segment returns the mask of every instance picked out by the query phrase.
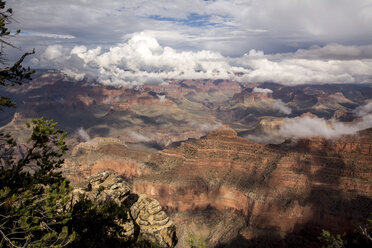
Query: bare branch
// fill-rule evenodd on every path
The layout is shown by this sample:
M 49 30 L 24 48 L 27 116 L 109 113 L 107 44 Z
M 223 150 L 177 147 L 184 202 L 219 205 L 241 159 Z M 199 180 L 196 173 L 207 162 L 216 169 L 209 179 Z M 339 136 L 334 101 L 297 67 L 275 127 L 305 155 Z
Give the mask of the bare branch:
M 17 246 L 13 244 L 9 238 L 1 231 L 3 230 L 0 230 L 0 233 L 5 241 L 9 246 L 13 248 L 13 247 L 16 248 L 23 248 L 18 246 Z
M 372 242 L 372 238 L 368 232 L 367 229 L 360 226 L 361 227 L 359 227 L 363 236 L 365 236 L 368 240 Z

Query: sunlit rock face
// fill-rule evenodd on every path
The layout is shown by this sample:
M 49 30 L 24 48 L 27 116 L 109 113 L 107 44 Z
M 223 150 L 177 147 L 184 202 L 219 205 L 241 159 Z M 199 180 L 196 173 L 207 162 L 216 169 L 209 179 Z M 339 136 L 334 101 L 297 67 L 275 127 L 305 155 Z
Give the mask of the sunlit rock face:
M 110 170 L 105 170 L 105 171 L 92 175 L 85 181 L 80 183 L 80 187 L 75 188 L 73 192 L 74 198 L 77 199 L 79 194 L 82 194 L 93 201 L 102 202 L 109 200 L 113 200 L 119 205 L 124 204 L 128 207 L 130 212 L 128 215 L 129 222 L 122 224 L 126 238 L 135 235 L 135 229 L 139 229 L 143 239 L 154 243 L 163 248 L 174 247 L 177 243 L 177 239 L 175 226 L 159 204 L 158 201 L 143 194 L 133 194 L 130 190 L 129 184 L 125 181 L 116 173 Z
M 254 247 L 261 242 L 272 242 L 277 246 L 287 247 L 295 242 L 312 245 L 316 238 L 309 238 L 308 234 L 317 236 L 322 228 L 340 232 L 354 228 L 361 224 L 371 209 L 371 129 L 371 111 L 372 88 L 367 85 L 346 84 L 285 86 L 273 83 L 250 83 L 219 79 L 165 79 L 154 84 L 118 88 L 84 80 L 78 82 L 67 80 L 59 71 L 45 71 L 35 75 L 33 81 L 20 87 L 12 87 L 6 90 L 17 103 L 16 112 L 5 112 L 0 121 L 1 131 L 16 133 L 16 138 L 26 142 L 29 135 L 24 127 L 25 119 L 43 116 L 59 122 L 59 127 L 69 133 L 67 140 L 70 150 L 66 157 L 63 172 L 75 186 L 97 173 L 111 169 L 127 180 L 132 192 L 143 193 L 157 200 L 178 227 L 180 247 L 187 245 L 184 241 L 189 231 L 202 234 L 210 245 L 223 245 L 235 247 L 250 245 Z
M 208 242 L 212 245 L 222 244 L 231 245 L 255 244 L 269 240 L 280 246 L 290 245 L 294 242 L 300 242 L 306 247 L 318 246 L 316 237 L 322 228 L 340 232 L 350 230 L 363 223 L 372 208 L 372 185 L 370 181 L 372 177 L 372 129 L 365 130 L 353 136 L 343 136 L 339 139 L 329 140 L 319 137 L 298 140 L 292 142 L 288 141 L 280 145 L 260 145 L 237 136 L 236 132 L 227 126 L 223 126 L 211 132 L 205 137 L 198 140 L 182 143 L 177 147 L 165 149 L 156 153 L 140 153 L 132 152 L 125 146 L 102 145 L 94 151 L 95 156 L 121 156 L 116 165 L 112 166 L 113 162 L 92 159 L 92 154 L 86 151 L 76 154 L 69 159 L 75 163 L 76 168 L 98 168 L 95 161 L 99 161 L 114 170 L 131 179 L 133 192 L 146 195 L 159 201 L 160 205 L 171 215 L 178 229 L 183 230 L 179 236 L 180 241 L 187 237 L 186 229 L 204 233 Z M 221 226 L 230 227 L 239 222 L 239 228 L 231 230 L 231 237 L 227 239 Z M 92 161 L 89 165 L 81 161 Z M 232 212 L 235 216 L 226 216 Z

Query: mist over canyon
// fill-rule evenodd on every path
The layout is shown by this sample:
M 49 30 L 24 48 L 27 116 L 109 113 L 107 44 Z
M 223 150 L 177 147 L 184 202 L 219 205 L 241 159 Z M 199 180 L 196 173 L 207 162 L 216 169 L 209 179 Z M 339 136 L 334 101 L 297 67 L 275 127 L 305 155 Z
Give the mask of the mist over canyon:
M 60 127 L 69 133 L 67 140 L 71 148 L 63 168 L 64 173 L 76 186 L 95 173 L 112 170 L 125 178 L 133 191 L 138 194 L 145 194 L 157 200 L 175 224 L 180 247 L 187 247 L 185 241 L 189 232 L 202 234 L 209 246 L 222 246 L 231 247 L 268 244 L 285 247 L 300 244 L 305 247 L 315 247 L 319 245 L 316 238 L 323 228 L 336 232 L 349 231 L 362 224 L 372 208 L 370 174 L 372 159 L 371 131 L 372 123 L 372 87 L 368 84 L 304 84 L 291 86 L 274 83 L 256 83 L 219 79 L 165 79 L 163 83 L 116 87 L 94 83 L 88 78 L 78 81 L 72 80 L 69 75 L 57 70 L 39 70 L 30 83 L 2 92 L 16 100 L 18 109 L 5 111 L 1 119 L 2 131 L 17 133 L 20 142 L 26 142 L 27 132 L 23 127 L 26 119 L 42 116 L 59 122 Z
M 31 161 L 26 153 L 35 151 L 30 146 L 30 130 L 24 126 L 27 120 L 44 117 L 37 123 L 54 125 L 50 119 L 58 122 L 58 128 L 68 133 L 65 140 L 70 150 L 56 161 L 57 175 L 70 180 L 72 199 L 84 195 L 93 205 L 113 201 L 121 207 L 118 215 L 129 220 L 116 230 L 124 241 L 141 241 L 161 247 L 300 247 L 311 248 L 325 245 L 319 234 L 334 243 L 326 247 L 348 247 L 372 242 L 371 214 L 372 208 L 372 0 L 299 0 L 169 0 L 147 1 L 89 0 L 41 1 L 16 0 L 1 3 L 0 68 L 0 132 L 2 155 L 0 161 L 3 176 L 1 180 L 19 188 L 14 189 L 15 194 L 24 190 L 24 183 L 7 176 L 14 169 L 27 184 L 44 171 L 32 171 L 44 164 L 50 164 L 48 159 L 41 159 L 37 151 Z M 12 234 L 12 224 L 4 214 L 2 224 L 0 245 L 24 240 Z M 64 152 L 63 133 L 56 131 L 62 138 L 51 145 L 59 145 Z M 16 164 L 21 160 L 31 168 L 20 170 Z M 54 156 L 45 145 L 44 157 Z M 76 238 L 70 228 L 62 231 L 71 234 L 71 242 Z M 10 193 L 5 205 L 12 201 L 14 197 Z M 89 224 L 87 228 L 80 228 L 82 233 L 94 226 Z M 101 234 L 113 235 L 112 228 Z M 15 140 L 6 140 L 8 132 Z M 40 223 L 41 232 L 49 233 Z M 357 235 L 363 243 L 354 242 Z M 3 186 L 0 193 L 9 191 Z M 36 185 L 41 192 L 45 187 Z

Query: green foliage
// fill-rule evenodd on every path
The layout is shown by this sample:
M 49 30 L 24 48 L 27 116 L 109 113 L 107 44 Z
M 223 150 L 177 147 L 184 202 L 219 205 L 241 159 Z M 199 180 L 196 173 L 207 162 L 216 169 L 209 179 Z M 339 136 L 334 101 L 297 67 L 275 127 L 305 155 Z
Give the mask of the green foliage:
M 100 192 L 104 191 L 104 189 L 105 189 L 103 185 L 100 185 L 98 189 L 98 193 L 102 193 Z
M 323 230 L 319 238 L 318 238 L 323 244 L 322 248 L 340 248 L 345 247 L 344 244 L 344 242 L 340 234 L 338 234 L 335 236 L 331 235 L 328 231 L 324 230 Z
M 340 234 L 332 235 L 328 230 L 323 230 L 321 234 L 318 238 L 322 244 L 322 248 L 353 248 L 372 247 L 372 213 L 367 220 L 365 225 L 360 227 L 349 233 L 345 233 L 341 235 Z
M 96 203 L 82 196 L 74 202 L 69 184 L 59 170 L 64 162 L 63 156 L 68 149 L 64 141 L 66 133 L 56 128 L 57 123 L 41 118 L 28 121 L 26 125 L 32 132 L 27 144 L 23 146 L 17 144 L 15 140 L 8 134 L 0 133 L 0 248 L 5 247 L 121 247 L 125 246 L 136 247 L 137 243 L 125 237 L 125 231 L 121 225 L 128 220 L 128 209 L 111 201 Z M 0 86 L 12 86 L 30 80 L 34 71 L 21 65 L 25 57 L 35 52 L 26 53 L 12 66 L 0 68 Z M 6 2 L 0 0 L 0 63 L 4 65 L 6 61 L 3 52 L 4 46 L 15 47 L 7 40 L 13 36 L 6 26 L 12 22 L 13 9 L 6 9 Z M 0 107 L 15 107 L 14 103 L 8 98 L 0 96 Z M 141 242 L 138 247 L 151 247 L 145 242 Z M 21 33 L 18 29 L 15 35 Z
M 206 248 L 207 246 L 206 242 L 205 241 L 201 236 L 197 237 L 192 233 L 190 232 L 186 241 L 190 248 Z
M 99 202 L 93 202 L 83 196 L 76 200 L 72 199 L 71 188 L 65 178 L 57 171 L 63 163 L 63 154 L 68 150 L 64 140 L 66 133 L 56 128 L 57 123 L 41 118 L 32 120 L 26 124 L 32 131 L 27 147 L 21 149 L 10 135 L 0 134 L 0 148 L 2 165 L 0 171 L 0 247 L 121 247 L 125 245 L 133 245 L 134 241 L 125 236 L 122 224 L 128 221 L 128 210 L 124 205 L 120 206 L 113 201 Z
M 21 65 L 25 58 L 30 55 L 36 53 L 34 51 L 23 54 L 19 60 L 10 66 L 6 66 L 0 69 L 0 86 L 13 86 L 17 84 L 19 85 L 26 81 L 31 80 L 31 75 L 36 71 L 29 69 L 31 68 L 26 68 Z M 6 59 L 3 51 L 5 46 L 16 47 L 8 40 L 21 32 L 18 29 L 15 34 L 11 34 L 6 26 L 12 22 L 13 10 L 10 8 L 6 9 L 6 1 L 0 0 L 0 41 L 1 45 L 0 50 L 0 63 L 4 65 L 6 64 Z M 15 107 L 15 103 L 12 102 L 9 98 L 0 96 L 0 106 L 6 107 Z M 1 112 L 2 108 L 0 107 Z
M 75 239 L 75 231 L 68 225 L 72 221 L 71 200 L 71 188 L 68 183 L 56 169 L 60 168 L 63 161 L 62 156 L 67 149 L 64 141 L 65 133 L 55 128 L 56 124 L 51 121 L 47 121 L 42 118 L 33 120 L 27 126 L 33 130 L 26 149 L 21 149 L 10 135 L 0 134 L 0 148 L 2 165 L 0 169 L 0 228 L 1 240 L 0 247 L 13 247 L 17 246 L 38 247 L 55 247 L 66 246 Z
M 72 211 L 72 219 L 71 224 L 76 234 L 76 238 L 72 244 L 72 247 L 123 247 L 131 241 L 126 239 L 123 228 L 120 224 L 125 223 L 128 219 L 128 211 L 124 206 L 120 206 L 112 201 L 97 203 L 87 199 L 82 195 L 79 200 L 74 205 Z

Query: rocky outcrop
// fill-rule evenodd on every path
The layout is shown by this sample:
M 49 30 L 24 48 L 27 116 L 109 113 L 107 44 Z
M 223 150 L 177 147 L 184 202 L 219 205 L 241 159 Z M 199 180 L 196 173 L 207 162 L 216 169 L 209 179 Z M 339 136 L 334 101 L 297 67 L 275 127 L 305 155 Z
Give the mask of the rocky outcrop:
M 111 170 L 115 171 L 122 176 L 128 179 L 131 179 L 135 176 L 139 176 L 143 174 L 151 173 L 153 169 L 140 161 L 149 156 L 149 154 L 142 152 L 128 150 L 126 145 L 122 140 L 115 138 L 95 138 L 89 141 L 81 143 L 74 147 L 69 158 L 66 159 L 63 168 L 63 172 L 70 181 L 75 185 L 86 181 L 88 177 L 96 173 L 107 170 Z
M 125 204 L 129 209 L 128 215 L 130 222 L 123 225 L 126 236 L 131 236 L 141 234 L 142 238 L 158 245 L 161 247 L 173 247 L 176 245 L 177 241 L 175 225 L 173 223 L 164 211 L 157 200 L 150 198 L 144 194 L 135 194 L 131 193 L 129 185 L 114 172 L 107 170 L 89 177 L 85 183 L 80 184 L 80 188 L 75 188 L 73 192 L 75 200 L 79 194 L 83 194 L 93 201 L 102 201 L 113 200 L 120 205 Z
M 117 165 L 109 167 L 124 175 L 134 167 L 139 171 L 131 176 L 133 192 L 146 195 L 157 200 L 169 213 L 178 229 L 183 230 L 179 236 L 180 240 L 186 239 L 188 228 L 196 233 L 203 232 L 210 245 L 227 244 L 242 245 L 241 240 L 260 240 L 264 237 L 276 237 L 285 247 L 299 241 L 304 246 L 313 247 L 318 245 L 308 245 L 303 239 L 302 233 L 307 233 L 305 237 L 317 236 L 322 228 L 337 232 L 349 231 L 361 224 L 372 209 L 372 129 L 362 131 L 358 135 L 342 137 L 336 140 L 328 140 L 316 137 L 275 145 L 260 145 L 237 136 L 236 132 L 228 126 L 222 126 L 205 137 L 191 142 L 183 142 L 178 146 L 155 153 L 136 152 L 123 145 L 117 144 L 106 144 L 96 147 L 92 151 L 85 147 L 68 160 L 75 161 L 91 161 L 90 165 L 97 169 L 94 159 L 100 154 L 105 154 L 106 158 L 120 156 Z M 230 242 L 223 233 L 223 228 L 213 233 L 213 228 L 221 225 L 230 226 L 239 219 L 239 228 L 230 234 Z M 214 212 L 223 219 L 218 220 L 207 214 Z M 232 212 L 237 216 L 233 218 L 224 216 L 226 212 Z M 233 237 L 239 237 L 238 241 L 232 241 Z
M 159 200 L 161 204 L 179 212 L 213 207 L 221 211 L 234 210 L 244 215 L 248 226 L 240 233 L 241 237 L 248 239 L 256 239 L 273 232 L 283 238 L 305 232 L 311 233 L 315 237 L 323 228 L 341 232 L 353 229 L 362 223 L 372 209 L 372 156 L 370 152 L 372 143 L 372 129 L 361 132 L 358 136 L 346 136 L 334 141 L 317 138 L 299 140 L 297 143 L 286 143 L 282 145 L 259 145 L 238 137 L 235 131 L 223 125 L 221 129 L 212 132 L 204 138 L 193 142 L 183 143 L 179 147 L 163 150 L 160 154 L 161 159 L 154 157 L 153 162 L 162 161 L 158 165 L 163 169 L 161 173 L 141 176 L 134 179 L 133 188 L 135 192 L 145 193 Z M 296 238 L 291 237 L 284 242 L 293 242 Z M 355 206 L 365 206 L 360 208 Z

